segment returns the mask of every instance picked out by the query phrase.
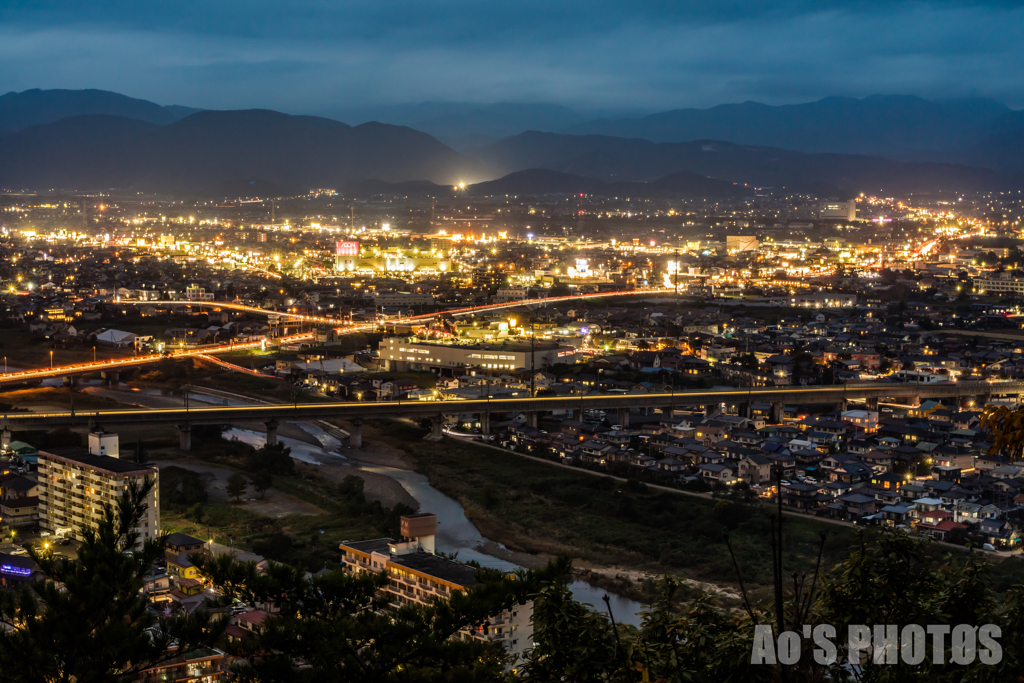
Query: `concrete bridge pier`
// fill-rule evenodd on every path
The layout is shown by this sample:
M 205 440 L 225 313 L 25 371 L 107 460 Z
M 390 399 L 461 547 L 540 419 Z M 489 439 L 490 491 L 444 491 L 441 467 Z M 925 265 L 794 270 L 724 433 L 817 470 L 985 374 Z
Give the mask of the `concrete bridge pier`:
M 120 375 L 119 371 L 113 370 L 108 371 L 101 371 L 101 377 L 109 384 L 115 386 L 119 384 L 119 379 Z
M 3 430 L 0 430 L 0 447 L 7 449 L 12 440 L 12 430 L 8 427 L 4 427 Z
M 752 416 L 752 408 L 750 402 L 744 402 L 738 405 L 738 415 L 745 418 L 750 419 Z
M 770 411 L 771 422 L 777 424 L 782 422 L 783 416 L 783 411 L 784 403 L 776 401 L 771 403 L 771 413 Z
M 867 398 L 865 401 L 866 405 L 866 409 L 872 411 L 878 411 L 879 405 L 879 400 L 876 396 L 872 398 Z
M 179 431 L 179 449 L 186 451 L 191 451 L 191 426 L 188 422 L 178 425 Z
M 625 428 L 629 428 L 630 424 L 630 412 L 629 408 L 617 408 L 617 424 L 621 425 Z
M 278 444 L 277 435 L 277 431 L 279 426 L 279 422 L 272 418 L 265 423 L 266 433 L 266 446 L 274 446 Z
M 443 414 L 440 414 L 431 419 L 432 423 L 432 433 L 427 438 L 431 440 L 438 441 L 442 440 L 444 436 L 444 430 L 445 420 Z
M 491 431 L 490 424 L 490 412 L 483 412 L 479 414 L 479 419 L 481 426 L 481 431 L 482 435 L 486 436 L 490 435 Z
M 844 400 L 838 401 L 834 403 L 833 410 L 837 412 L 845 412 L 847 409 L 847 402 L 844 398 Z
M 351 420 L 351 427 L 349 431 L 349 448 L 362 448 L 362 432 L 363 420 L 359 418 Z
M 539 415 L 538 411 L 528 411 L 526 414 L 527 426 L 534 428 L 539 428 Z
M 70 375 L 68 376 L 64 376 L 62 380 L 63 386 L 70 387 L 78 387 L 79 379 L 77 375 Z

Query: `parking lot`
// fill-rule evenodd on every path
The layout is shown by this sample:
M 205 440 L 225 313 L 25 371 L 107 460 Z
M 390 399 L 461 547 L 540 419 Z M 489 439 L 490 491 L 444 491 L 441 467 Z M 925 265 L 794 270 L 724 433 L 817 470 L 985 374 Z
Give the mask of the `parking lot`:
M 53 551 L 55 556 L 70 559 L 77 559 L 78 549 L 81 545 L 79 541 L 68 538 L 59 538 L 51 534 L 34 530 L 17 530 L 13 542 L 10 536 L 6 536 L 0 544 L 0 553 L 20 555 L 27 555 L 26 544 L 39 549 Z

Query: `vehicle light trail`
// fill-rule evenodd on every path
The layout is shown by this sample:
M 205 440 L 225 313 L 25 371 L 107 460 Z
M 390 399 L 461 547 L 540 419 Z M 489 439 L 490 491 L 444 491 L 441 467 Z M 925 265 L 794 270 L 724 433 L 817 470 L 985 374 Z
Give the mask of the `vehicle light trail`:
M 302 333 L 273 339 L 227 344 L 218 346 L 192 349 L 181 349 L 161 354 L 150 354 L 117 360 L 100 361 L 0 374 L 0 384 L 31 381 L 101 371 L 110 371 L 153 363 L 165 358 L 179 359 L 248 350 L 261 347 L 266 343 L 283 344 L 308 340 L 314 337 L 313 333 Z M 675 294 L 673 289 L 652 289 L 576 295 L 468 307 L 393 319 L 386 322 L 398 323 L 428 320 L 440 315 L 458 316 L 522 306 L 541 305 L 557 302 L 620 296 L 643 296 Z M 232 303 L 183 301 L 133 301 L 117 303 L 138 305 L 183 304 L 224 308 L 262 315 L 287 317 L 303 322 L 337 325 L 345 322 L 333 318 L 275 311 Z M 353 334 L 375 330 L 376 323 L 342 325 L 336 329 L 343 334 Z

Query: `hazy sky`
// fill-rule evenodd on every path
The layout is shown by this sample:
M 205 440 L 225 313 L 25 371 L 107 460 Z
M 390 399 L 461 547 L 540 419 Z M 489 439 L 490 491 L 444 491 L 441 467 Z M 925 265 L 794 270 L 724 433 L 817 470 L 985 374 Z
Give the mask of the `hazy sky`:
M 103 88 L 159 102 L 213 108 L 268 107 L 294 113 L 312 113 L 344 107 L 426 101 L 551 102 L 578 108 L 663 109 L 755 100 L 774 104 L 807 101 L 830 95 L 914 94 L 930 98 L 984 95 L 1024 108 L 1024 3 L 980 2 L 882 2 L 685 0 L 610 2 L 603 0 L 224 0 L 144 2 L 136 0 L 0 0 L 0 92 L 33 88 Z

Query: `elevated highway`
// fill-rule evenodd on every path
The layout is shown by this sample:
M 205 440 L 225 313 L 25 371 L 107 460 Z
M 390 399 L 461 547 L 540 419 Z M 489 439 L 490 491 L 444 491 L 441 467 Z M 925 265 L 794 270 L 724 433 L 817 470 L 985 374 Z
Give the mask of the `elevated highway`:
M 352 445 L 360 445 L 362 420 L 378 418 L 428 418 L 434 420 L 436 432 L 439 436 L 444 414 L 480 414 L 484 432 L 488 434 L 490 414 L 520 412 L 527 414 L 530 423 L 536 426 L 537 416 L 541 412 L 601 410 L 615 411 L 620 422 L 625 421 L 631 409 L 670 409 L 689 406 L 739 405 L 744 412 L 754 402 L 770 403 L 772 407 L 771 421 L 780 422 L 783 404 L 832 404 L 841 409 L 851 400 L 865 400 L 870 406 L 885 398 L 938 399 L 959 399 L 970 397 L 983 402 L 995 396 L 1018 396 L 1024 392 L 1024 381 L 999 382 L 980 381 L 931 384 L 854 383 L 843 385 L 697 391 L 641 394 L 595 394 L 575 396 L 482 399 L 461 401 L 324 402 L 287 405 L 259 405 L 164 409 L 133 409 L 78 412 L 11 413 L 1 416 L 4 430 L 27 430 L 98 424 L 106 428 L 127 424 L 177 424 L 182 432 L 182 448 L 190 446 L 190 425 L 195 424 L 230 424 L 237 421 L 258 420 L 266 422 L 269 440 L 275 438 L 278 419 L 341 419 L 353 422 Z

